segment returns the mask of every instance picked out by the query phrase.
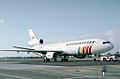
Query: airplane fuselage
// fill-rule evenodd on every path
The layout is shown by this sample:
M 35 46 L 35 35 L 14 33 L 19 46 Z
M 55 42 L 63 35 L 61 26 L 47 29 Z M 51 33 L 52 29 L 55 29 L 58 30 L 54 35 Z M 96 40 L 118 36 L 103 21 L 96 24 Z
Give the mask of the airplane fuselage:
M 59 50 L 63 50 L 63 53 L 59 54 L 60 55 L 73 55 L 74 56 L 85 55 L 98 54 L 106 52 L 112 49 L 113 47 L 113 45 L 108 41 L 100 39 L 89 39 L 87 40 L 73 41 L 60 43 L 50 44 L 45 44 L 41 46 L 42 45 L 37 45 L 34 47 L 33 48 L 33 49 L 40 50 L 55 50 L 55 51 Z

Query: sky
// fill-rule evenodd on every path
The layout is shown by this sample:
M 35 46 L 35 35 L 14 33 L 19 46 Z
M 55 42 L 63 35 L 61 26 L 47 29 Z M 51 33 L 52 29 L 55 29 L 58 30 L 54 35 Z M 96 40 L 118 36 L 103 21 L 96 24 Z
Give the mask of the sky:
M 43 38 L 45 43 L 55 42 L 59 42 L 71 40 L 76 40 L 94 38 L 110 40 L 114 45 L 114 49 L 110 52 L 115 52 L 120 50 L 120 41 L 119 43 L 120 37 L 120 0 L 0 0 L 0 45 L 0 49 L 11 49 L 13 45 L 23 46 L 27 47 L 29 38 L 28 33 L 28 29 L 33 29 L 33 30 L 39 38 Z M 0 52 L 0 56 L 24 56 L 28 55 L 26 53 L 22 53 L 18 54 L 11 52 L 12 53 L 4 52 Z M 34 55 L 32 54 L 31 54 L 27 56 Z

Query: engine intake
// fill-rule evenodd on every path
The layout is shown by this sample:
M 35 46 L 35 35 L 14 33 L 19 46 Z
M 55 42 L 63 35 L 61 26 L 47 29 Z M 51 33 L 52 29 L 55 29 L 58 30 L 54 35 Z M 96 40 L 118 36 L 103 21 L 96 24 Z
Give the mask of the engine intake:
M 40 39 L 39 42 L 41 44 L 45 43 L 44 42 L 43 39 Z

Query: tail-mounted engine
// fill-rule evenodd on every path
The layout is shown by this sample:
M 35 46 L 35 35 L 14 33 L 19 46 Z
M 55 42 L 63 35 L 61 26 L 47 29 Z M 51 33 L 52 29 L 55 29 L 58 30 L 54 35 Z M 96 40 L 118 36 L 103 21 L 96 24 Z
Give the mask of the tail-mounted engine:
M 43 39 L 40 39 L 39 42 L 41 44 L 45 43 L 44 42 Z
M 29 40 L 28 45 L 31 46 L 40 45 L 41 43 L 41 46 L 44 42 L 43 39 L 38 40 L 40 39 L 34 39 L 30 41 Z

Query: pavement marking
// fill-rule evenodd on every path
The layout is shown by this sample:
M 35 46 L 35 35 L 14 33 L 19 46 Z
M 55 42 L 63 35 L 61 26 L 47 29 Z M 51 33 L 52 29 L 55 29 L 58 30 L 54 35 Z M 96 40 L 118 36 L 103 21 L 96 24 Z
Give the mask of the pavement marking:
M 77 76 L 79 77 L 75 76 L 77 77 L 72 77 L 68 78 L 70 77 L 66 78 L 62 78 L 65 79 L 73 79 L 86 78 L 92 78 L 90 77 L 95 78 L 103 78 L 103 77 L 115 79 L 120 77 L 115 77 L 103 76 Z
M 10 77 L 23 79 L 33 79 L 31 78 L 20 76 L 12 75 L 8 74 L 0 73 L 0 75 Z
M 62 78 L 65 79 L 73 79 L 71 78 Z

